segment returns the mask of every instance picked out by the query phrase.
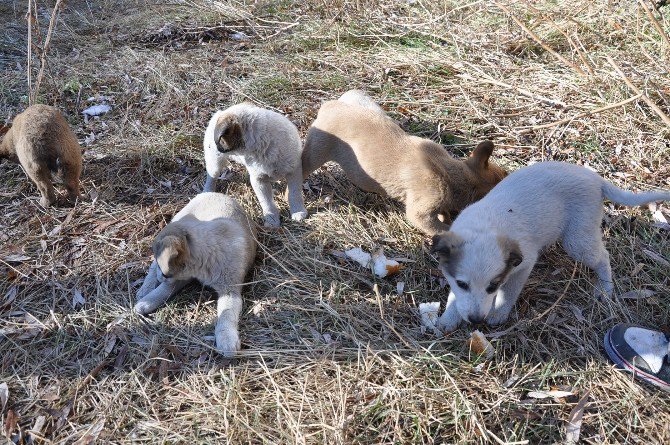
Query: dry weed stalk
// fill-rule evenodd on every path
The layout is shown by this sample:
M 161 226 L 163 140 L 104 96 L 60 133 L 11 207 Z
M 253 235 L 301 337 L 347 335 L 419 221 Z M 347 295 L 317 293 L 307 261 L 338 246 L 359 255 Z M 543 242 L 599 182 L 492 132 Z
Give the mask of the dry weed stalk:
M 568 60 L 544 42 L 540 37 L 527 27 L 518 19 L 506 5 L 502 4 L 495 0 L 493 0 L 493 3 L 505 12 L 517 25 L 537 43 L 544 49 L 567 66 L 573 69 L 579 74 L 583 76 L 588 75 L 581 68 L 574 63 Z
M 34 104 L 38 96 L 41 84 L 44 76 L 47 63 L 47 56 L 51 40 L 56 24 L 58 14 L 62 4 L 62 0 L 56 0 L 55 4 L 52 11 L 45 40 L 43 46 L 39 50 L 40 66 L 34 88 L 32 86 L 32 69 L 31 71 L 33 46 L 32 43 L 32 27 L 37 25 L 32 10 L 37 8 L 36 0 L 28 0 L 28 12 L 26 16 L 28 23 L 28 58 L 27 63 L 28 95 L 29 105 Z
M 642 7 L 650 20 L 656 29 L 667 46 L 667 50 L 670 50 L 670 40 L 660 24 L 647 5 L 645 0 L 638 0 L 638 2 Z
M 670 127 L 670 119 L 647 95 L 640 91 L 624 73 L 612 58 L 611 56 L 607 55 L 606 58 L 609 64 L 615 69 L 618 74 L 624 81 L 628 87 L 632 90 L 659 116 L 666 126 Z

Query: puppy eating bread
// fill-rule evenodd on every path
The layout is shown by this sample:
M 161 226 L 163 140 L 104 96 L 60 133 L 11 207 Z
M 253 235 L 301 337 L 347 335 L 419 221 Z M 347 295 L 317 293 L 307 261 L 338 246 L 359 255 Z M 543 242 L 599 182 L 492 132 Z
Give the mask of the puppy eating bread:
M 475 148 L 471 157 L 464 161 L 456 160 L 449 156 L 442 146 L 429 140 L 408 135 L 369 98 L 359 91 L 349 91 L 340 100 L 326 102 L 321 106 L 316 119 L 309 130 L 302 156 L 302 171 L 305 178 L 316 169 L 328 161 L 334 161 L 338 163 L 352 182 L 363 190 L 391 197 L 405 203 L 408 220 L 419 229 L 430 235 L 447 230 L 450 219 L 450 213 L 459 211 L 469 204 L 481 198 L 506 175 L 505 171 L 488 160 L 494 148 L 492 142 L 484 141 Z
M 445 311 L 438 321 L 438 327 L 447 332 L 454 330 L 464 320 L 473 323 L 486 322 L 493 326 L 506 321 L 542 249 L 560 240 L 564 249 L 573 259 L 583 262 L 597 274 L 596 296 L 611 295 L 614 289 L 608 253 L 603 243 L 600 228 L 603 215 L 603 199 L 630 206 L 638 206 L 661 200 L 670 200 L 670 191 L 635 193 L 618 188 L 588 169 L 580 166 L 557 162 L 542 162 L 515 171 L 494 188 L 481 200 L 463 210 L 453 223 L 450 231 L 433 236 L 433 251 L 438 253 L 441 269 L 451 288 Z
M 41 104 L 31 106 L 15 117 L 11 127 L 0 127 L 0 158 L 6 158 L 14 162 L 20 163 L 29 177 L 36 185 L 41 195 L 40 204 L 44 207 L 50 206 L 56 202 L 57 198 L 52 181 L 52 173 L 58 174 L 64 181 L 69 200 L 73 201 L 80 196 L 79 187 L 79 180 L 82 164 L 80 147 L 76 137 L 63 116 L 56 108 Z
M 249 173 L 251 184 L 262 208 L 266 226 L 276 227 L 280 225 L 279 211 L 273 199 L 272 182 L 286 179 L 288 184 L 288 198 L 292 219 L 298 221 L 307 217 L 302 194 L 301 140 L 297 128 L 283 115 L 245 102 L 215 113 L 210 120 L 204 136 L 204 149 L 206 168 L 208 176 L 204 188 L 205 192 L 215 192 L 215 181 L 232 160 L 244 164 Z

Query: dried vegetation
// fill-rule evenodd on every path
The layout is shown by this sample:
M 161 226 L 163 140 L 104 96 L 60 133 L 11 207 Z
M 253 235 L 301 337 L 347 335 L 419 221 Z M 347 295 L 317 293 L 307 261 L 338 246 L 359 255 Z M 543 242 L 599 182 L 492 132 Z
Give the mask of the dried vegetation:
M 498 146 L 496 159 L 511 169 L 539 160 L 564 160 L 590 166 L 614 183 L 631 189 L 670 188 L 670 88 L 670 10 L 640 1 L 493 2 L 359 0 L 226 2 L 67 1 L 52 36 L 44 79 L 37 100 L 61 107 L 85 147 L 83 189 L 88 199 L 71 208 L 40 209 L 36 190 L 16 164 L 0 164 L 0 384 L 1 427 L 15 443 L 306 443 L 555 443 L 579 437 L 583 443 L 670 443 L 670 403 L 667 396 L 613 369 L 600 346 L 604 332 L 616 322 L 629 321 L 669 329 L 670 232 L 657 221 L 668 217 L 667 204 L 656 213 L 607 205 L 604 230 L 621 298 L 599 303 L 591 298 L 593 274 L 554 247 L 542 257 L 521 297 L 518 317 L 499 329 L 484 329 L 497 353 L 491 361 L 468 357 L 466 329 L 440 339 L 420 330 L 417 304 L 447 297 L 422 235 L 408 225 L 398 204 L 355 189 L 334 165 L 314 173 L 305 192 L 310 218 L 300 225 L 287 220 L 282 230 L 260 232 L 261 248 L 244 294 L 247 302 L 240 329 L 244 349 L 236 360 L 226 361 L 211 349 L 215 305 L 210 292 L 195 284 L 149 319 L 131 314 L 134 294 L 148 264 L 152 237 L 201 186 L 205 176 L 200 146 L 203 130 L 212 111 L 245 99 L 286 113 L 304 133 L 321 103 L 353 87 L 368 90 L 408 132 L 437 140 L 456 156 L 463 156 L 481 138 L 493 138 Z M 27 94 L 25 2 L 0 0 L 0 118 L 10 118 L 25 106 Z M 399 274 L 382 280 L 335 253 L 358 245 L 369 251 L 378 246 L 407 266 Z M 259 208 L 243 170 L 236 167 L 224 187 L 260 221 Z M 81 110 L 102 101 L 112 105 L 112 112 L 85 122 Z M 37 27 L 44 36 L 53 4 L 37 1 Z

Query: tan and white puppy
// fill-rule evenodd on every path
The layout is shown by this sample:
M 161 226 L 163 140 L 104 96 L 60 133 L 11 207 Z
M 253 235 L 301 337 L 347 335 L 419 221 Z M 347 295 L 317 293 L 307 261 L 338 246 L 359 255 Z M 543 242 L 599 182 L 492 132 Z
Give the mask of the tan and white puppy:
M 40 205 L 47 207 L 55 203 L 57 198 L 52 181 L 52 173 L 59 175 L 63 180 L 70 200 L 74 201 L 80 196 L 79 187 L 79 180 L 82 166 L 81 149 L 76 137 L 63 116 L 56 108 L 42 104 L 31 106 L 15 117 L 11 127 L 0 127 L 0 158 L 6 158 L 14 162 L 20 163 L 28 176 L 36 185 L 41 194 Z
M 302 171 L 305 178 L 316 169 L 328 161 L 334 161 L 338 163 L 352 182 L 363 190 L 391 197 L 405 203 L 407 217 L 412 224 L 429 235 L 448 229 L 452 214 L 459 211 L 469 204 L 481 198 L 505 176 L 506 171 L 489 161 L 494 147 L 492 142 L 484 141 L 475 148 L 471 157 L 463 161 L 453 159 L 442 146 L 429 140 L 408 135 L 367 96 L 362 92 L 354 90 L 346 93 L 338 100 L 326 102 L 321 106 L 316 119 L 309 130 L 302 156 Z
M 215 331 L 217 349 L 226 356 L 233 356 L 240 347 L 238 324 L 242 306 L 241 290 L 244 279 L 253 263 L 257 246 L 255 225 L 235 199 L 220 193 L 201 193 L 192 199 L 157 236 L 152 247 L 155 258 L 139 291 L 135 311 L 140 314 L 152 313 L 193 279 L 215 290 L 218 296 L 217 311 L 218 316 Z
M 261 205 L 266 226 L 276 227 L 280 225 L 279 211 L 273 199 L 272 182 L 287 179 L 288 201 L 293 220 L 300 221 L 307 217 L 302 192 L 301 140 L 297 128 L 284 116 L 273 111 L 257 107 L 250 103 L 244 102 L 215 113 L 210 120 L 204 136 L 204 149 L 206 168 L 208 177 L 204 187 L 205 192 L 215 192 L 215 181 L 229 164 L 230 160 L 243 164 L 249 172 L 251 184 Z
M 630 206 L 639 206 L 655 201 L 670 200 L 670 191 L 635 193 L 618 188 L 585 167 L 559 162 L 542 162 L 518 170 L 508 176 L 481 200 L 464 209 L 452 224 L 450 231 L 433 236 L 433 251 L 438 253 L 441 269 L 448 281 L 451 289 L 445 311 L 438 320 L 438 327 L 447 332 L 454 330 L 463 320 L 473 323 L 501 324 L 506 321 L 542 249 L 559 241 L 570 257 L 585 264 L 597 274 L 596 296 L 610 296 L 614 289 L 608 252 L 603 243 L 600 227 L 603 216 L 603 199 Z

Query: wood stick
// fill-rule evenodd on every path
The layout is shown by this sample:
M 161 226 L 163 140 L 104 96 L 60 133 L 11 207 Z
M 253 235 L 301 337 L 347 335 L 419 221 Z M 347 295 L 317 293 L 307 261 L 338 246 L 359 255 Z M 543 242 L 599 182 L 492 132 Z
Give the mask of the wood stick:
M 493 0 L 493 3 L 509 15 L 516 24 L 543 48 L 566 65 L 574 70 L 578 73 L 583 76 L 588 75 L 581 68 L 566 59 L 546 44 L 532 31 L 528 28 L 518 19 L 517 19 L 507 7 L 499 3 L 495 0 Z
M 590 65 L 577 44 L 573 40 L 552 18 L 546 15 L 536 8 L 527 0 L 524 1 L 524 2 L 528 8 L 552 25 L 552 27 L 564 36 L 568 42 L 573 48 L 582 62 L 585 66 L 591 75 L 594 75 L 595 73 L 593 69 Z
M 560 108 L 565 108 L 568 106 L 566 104 L 560 101 L 548 98 L 543 96 L 537 95 L 529 91 L 522 88 L 515 87 L 511 85 L 491 78 L 485 77 L 477 79 L 468 74 L 460 74 L 456 76 L 465 79 L 479 81 L 483 83 L 499 86 L 508 89 L 516 90 L 520 94 L 527 97 L 537 100 L 553 107 Z
M 55 27 L 56 18 L 62 2 L 62 0 L 56 0 L 52 13 L 50 20 L 46 38 L 42 49 L 40 61 L 40 70 L 36 81 L 34 91 L 30 94 L 32 94 L 32 101 L 34 102 L 39 92 L 40 85 L 44 76 L 44 73 L 46 65 L 46 57 L 54 27 Z
M 649 18 L 652 22 L 654 26 L 659 33 L 666 44 L 670 49 L 670 40 L 659 23 L 657 19 L 656 19 L 651 11 L 643 0 L 638 0 L 638 2 L 643 8 L 645 12 Z
M 659 116 L 668 127 L 670 127 L 670 119 L 649 97 L 640 91 L 622 71 L 619 67 L 609 55 L 607 55 L 606 58 L 609 64 L 613 67 L 628 86 L 632 90 L 637 94 L 641 95 L 641 99 Z
M 539 125 L 522 129 L 518 134 L 526 134 L 539 129 L 549 128 L 573 121 L 574 120 L 582 117 L 594 115 L 608 110 L 620 107 L 631 102 L 633 102 L 639 99 L 644 95 L 638 94 L 622 101 L 592 110 L 579 113 L 577 115 L 546 124 Z
M 28 96 L 29 106 L 33 104 L 32 95 L 32 74 L 31 70 L 32 48 L 32 24 L 33 20 L 32 11 L 32 0 L 28 0 L 28 11 L 26 15 L 27 24 L 28 28 L 27 51 L 27 74 L 28 92 Z

